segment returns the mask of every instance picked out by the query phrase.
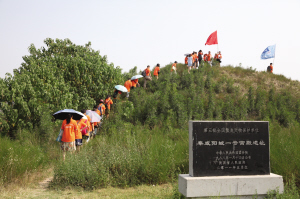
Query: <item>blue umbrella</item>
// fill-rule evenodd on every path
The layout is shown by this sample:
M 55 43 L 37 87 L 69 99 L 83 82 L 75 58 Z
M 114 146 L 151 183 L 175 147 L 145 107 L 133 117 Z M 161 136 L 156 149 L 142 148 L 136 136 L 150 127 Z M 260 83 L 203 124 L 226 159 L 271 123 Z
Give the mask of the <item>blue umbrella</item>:
M 120 91 L 123 92 L 128 92 L 127 88 L 121 85 L 116 85 L 115 88 Z
M 73 119 L 75 120 L 79 120 L 83 117 L 86 116 L 80 112 L 76 111 L 72 109 L 65 109 L 63 110 L 58 111 L 52 115 L 55 117 L 53 118 L 57 119 L 64 120 L 66 119 L 68 114 L 69 114 L 73 115 Z
M 136 79 L 144 77 L 141 75 L 136 75 L 132 77 L 131 80 L 135 80 Z

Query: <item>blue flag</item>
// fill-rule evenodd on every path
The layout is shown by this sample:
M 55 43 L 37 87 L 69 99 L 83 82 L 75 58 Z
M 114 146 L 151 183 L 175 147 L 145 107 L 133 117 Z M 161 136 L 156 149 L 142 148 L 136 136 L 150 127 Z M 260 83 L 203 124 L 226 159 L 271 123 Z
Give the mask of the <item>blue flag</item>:
M 274 58 L 275 56 L 275 51 L 276 45 L 271 45 L 273 46 L 268 46 L 263 52 L 261 55 L 261 59 L 265 59 Z

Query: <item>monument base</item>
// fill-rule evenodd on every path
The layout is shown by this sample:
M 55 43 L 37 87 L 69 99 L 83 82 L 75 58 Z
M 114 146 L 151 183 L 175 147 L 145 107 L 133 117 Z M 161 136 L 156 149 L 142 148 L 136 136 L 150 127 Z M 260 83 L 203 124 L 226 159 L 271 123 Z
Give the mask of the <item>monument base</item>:
M 252 198 L 252 196 L 257 196 L 257 198 L 263 198 L 267 195 L 268 191 L 274 190 L 278 190 L 280 194 L 283 193 L 284 188 L 282 176 L 271 173 L 270 175 L 266 175 L 232 176 L 223 176 L 201 177 L 192 177 L 188 174 L 179 174 L 179 192 L 183 194 L 186 198 L 207 198 L 215 196 L 219 198 L 232 198 L 233 195 L 241 199 L 244 198 Z

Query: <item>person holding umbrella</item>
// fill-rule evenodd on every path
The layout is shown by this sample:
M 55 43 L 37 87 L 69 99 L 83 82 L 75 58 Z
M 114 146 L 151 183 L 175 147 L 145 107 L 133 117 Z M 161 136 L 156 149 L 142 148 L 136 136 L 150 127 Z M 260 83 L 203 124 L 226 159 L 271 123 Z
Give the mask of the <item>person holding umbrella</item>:
M 63 151 L 63 160 L 65 160 L 66 153 L 67 151 L 72 152 L 76 150 L 75 141 L 75 133 L 77 130 L 77 125 L 76 121 L 72 119 L 72 115 L 70 114 L 68 114 L 66 119 L 63 122 L 61 128 L 63 131 L 61 142 L 62 142 L 61 147 L 61 148 Z
M 138 78 L 144 77 L 141 75 L 136 75 L 131 78 L 132 85 L 131 89 L 137 88 L 136 87 L 136 86 L 140 87 L 140 84 L 138 82 Z
M 115 100 L 116 99 L 118 94 L 120 94 L 121 96 L 122 92 L 128 92 L 127 88 L 121 85 L 116 85 L 115 87 L 116 91 L 115 89 L 113 96 Z
M 131 78 L 129 76 L 127 80 L 124 84 L 124 86 L 127 90 L 128 91 L 126 97 L 129 98 L 130 89 L 132 86 Z

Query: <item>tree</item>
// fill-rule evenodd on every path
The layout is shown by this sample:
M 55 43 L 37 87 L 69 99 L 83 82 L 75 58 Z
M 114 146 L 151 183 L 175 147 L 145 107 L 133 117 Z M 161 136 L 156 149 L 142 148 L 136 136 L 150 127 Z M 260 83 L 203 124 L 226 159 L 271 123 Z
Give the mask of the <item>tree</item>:
M 91 42 L 83 46 L 75 45 L 68 39 L 63 40 L 47 38 L 44 42 L 47 45 L 37 50 L 33 44 L 28 47 L 30 55 L 22 57 L 24 61 L 19 69 L 14 69 L 14 76 L 7 74 L 5 78 L 0 80 L 0 87 L 1 91 L 0 100 L 0 108 L 3 112 L 3 118 L 0 123 L 0 129 L 7 133 L 19 128 L 32 128 L 38 125 L 44 109 L 49 109 L 51 113 L 66 108 L 71 108 L 79 110 L 82 108 L 92 108 L 100 98 L 104 98 L 107 94 L 112 93 L 115 85 L 122 82 L 121 69 L 112 64 L 108 64 L 106 56 L 101 56 L 98 51 L 91 49 Z

